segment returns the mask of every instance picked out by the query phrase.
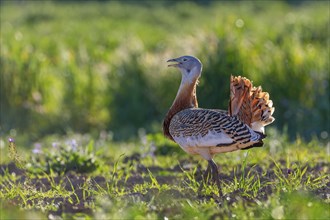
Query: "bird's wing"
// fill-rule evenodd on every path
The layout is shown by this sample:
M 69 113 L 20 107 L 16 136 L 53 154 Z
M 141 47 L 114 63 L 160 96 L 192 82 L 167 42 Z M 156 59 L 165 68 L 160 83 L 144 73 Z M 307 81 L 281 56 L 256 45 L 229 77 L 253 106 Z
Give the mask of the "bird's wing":
M 172 118 L 169 129 L 170 133 L 176 142 L 182 146 L 212 147 L 213 146 L 228 146 L 234 144 L 245 144 L 251 142 L 256 142 L 260 140 L 264 137 L 262 134 L 255 132 L 242 122 L 236 117 L 229 116 L 226 111 L 222 111 L 207 109 L 192 108 L 181 111 Z

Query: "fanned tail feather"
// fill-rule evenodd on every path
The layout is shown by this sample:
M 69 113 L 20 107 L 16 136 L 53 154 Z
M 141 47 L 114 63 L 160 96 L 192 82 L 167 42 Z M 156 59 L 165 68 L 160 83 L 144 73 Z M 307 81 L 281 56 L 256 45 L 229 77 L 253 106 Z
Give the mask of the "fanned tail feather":
M 249 79 L 240 76 L 236 77 L 231 76 L 230 88 L 230 92 L 229 115 L 233 116 L 237 115 L 238 118 L 245 123 L 250 126 L 253 130 L 264 133 L 264 126 L 271 124 L 275 120 L 272 115 L 275 109 L 273 106 L 273 102 L 269 99 L 269 95 L 267 92 L 263 92 L 261 87 L 254 87 Z

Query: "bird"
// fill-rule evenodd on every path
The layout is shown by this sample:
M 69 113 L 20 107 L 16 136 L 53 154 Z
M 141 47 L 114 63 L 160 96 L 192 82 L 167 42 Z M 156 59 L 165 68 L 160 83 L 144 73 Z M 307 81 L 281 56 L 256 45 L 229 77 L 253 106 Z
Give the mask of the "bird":
M 169 63 L 168 67 L 174 67 L 179 69 L 181 73 L 181 82 L 175 98 L 164 119 L 163 124 L 163 132 L 166 137 L 175 142 L 187 153 L 193 155 L 199 155 L 203 158 L 208 161 L 208 166 L 203 176 L 204 180 L 209 177 L 216 183 L 219 193 L 219 197 L 223 196 L 222 190 L 220 186 L 220 182 L 218 166 L 213 159 L 216 154 L 229 152 L 263 146 L 263 140 L 266 136 L 264 127 L 272 123 L 276 119 L 272 116 L 275 109 L 268 93 L 263 91 L 260 86 L 254 87 L 251 81 L 244 77 L 231 75 L 230 80 L 230 96 L 228 110 L 199 108 L 198 103 L 196 90 L 202 71 L 202 64 L 200 60 L 193 56 L 184 55 L 180 57 L 168 60 Z

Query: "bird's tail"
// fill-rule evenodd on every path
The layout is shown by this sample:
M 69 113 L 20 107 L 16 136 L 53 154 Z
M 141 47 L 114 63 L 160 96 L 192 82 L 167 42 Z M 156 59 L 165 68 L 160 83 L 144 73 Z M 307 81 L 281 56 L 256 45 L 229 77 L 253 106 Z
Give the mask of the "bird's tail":
M 229 109 L 228 111 L 231 116 L 236 116 L 242 121 L 251 127 L 253 130 L 264 133 L 264 126 L 265 126 L 271 123 L 275 120 L 272 115 L 275 109 L 273 106 L 273 102 L 269 99 L 269 95 L 267 92 L 263 92 L 261 87 L 253 87 L 252 83 L 249 79 L 240 76 L 236 77 L 231 76 L 230 89 L 230 98 Z

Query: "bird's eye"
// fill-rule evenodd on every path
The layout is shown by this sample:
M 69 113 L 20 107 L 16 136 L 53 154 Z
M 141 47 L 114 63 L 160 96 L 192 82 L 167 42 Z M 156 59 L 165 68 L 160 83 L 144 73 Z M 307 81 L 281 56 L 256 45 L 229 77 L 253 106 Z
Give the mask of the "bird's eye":
M 186 60 L 187 62 L 187 58 L 183 58 L 184 63 Z

